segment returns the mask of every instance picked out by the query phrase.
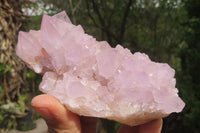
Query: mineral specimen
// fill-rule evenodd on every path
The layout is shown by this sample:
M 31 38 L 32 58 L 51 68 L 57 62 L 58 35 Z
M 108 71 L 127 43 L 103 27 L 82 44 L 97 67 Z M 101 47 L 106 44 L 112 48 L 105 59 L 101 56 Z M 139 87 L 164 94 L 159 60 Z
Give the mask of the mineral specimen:
M 85 33 L 83 29 L 80 25 L 76 26 L 72 24 L 65 12 L 62 12 L 54 16 L 43 15 L 41 29 L 37 31 L 32 30 L 28 33 L 23 32 L 19 32 L 18 42 L 16 52 L 19 57 L 28 64 L 28 66 L 36 72 L 44 74 L 40 87 L 41 91 L 57 98 L 62 103 L 66 105 L 69 110 L 80 115 L 87 116 L 105 118 L 117 121 L 131 126 L 145 123 L 151 120 L 164 117 L 173 112 L 180 112 L 183 108 L 185 104 L 178 96 L 178 91 L 175 87 L 176 81 L 174 77 L 175 72 L 167 63 L 158 63 L 152 62 L 146 54 L 137 52 L 133 54 L 127 49 L 118 44 L 115 48 L 110 47 L 106 41 L 96 41 L 96 39 Z

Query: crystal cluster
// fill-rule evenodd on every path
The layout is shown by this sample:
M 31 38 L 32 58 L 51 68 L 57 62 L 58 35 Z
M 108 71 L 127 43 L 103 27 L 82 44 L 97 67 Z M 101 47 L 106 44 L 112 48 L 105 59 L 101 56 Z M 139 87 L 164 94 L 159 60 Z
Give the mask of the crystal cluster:
M 145 123 L 151 120 L 164 117 L 173 112 L 180 112 L 183 108 L 185 104 L 178 96 L 178 91 L 175 87 L 176 81 L 174 77 L 175 72 L 168 64 L 152 62 L 146 54 L 137 52 L 133 54 L 127 49 L 119 45 L 114 48 L 110 47 L 106 41 L 96 41 L 96 39 L 85 33 L 83 29 L 80 25 L 76 26 L 72 24 L 65 12 L 62 12 L 53 16 L 44 15 L 42 22 L 41 29 L 37 31 L 32 30 L 28 33 L 24 32 L 19 32 L 18 42 L 16 52 L 19 57 L 28 64 L 28 66 L 36 72 L 44 74 L 40 87 L 41 91 L 57 98 L 62 103 L 66 105 L 69 110 L 80 115 L 87 116 L 105 118 L 117 121 L 131 126 Z

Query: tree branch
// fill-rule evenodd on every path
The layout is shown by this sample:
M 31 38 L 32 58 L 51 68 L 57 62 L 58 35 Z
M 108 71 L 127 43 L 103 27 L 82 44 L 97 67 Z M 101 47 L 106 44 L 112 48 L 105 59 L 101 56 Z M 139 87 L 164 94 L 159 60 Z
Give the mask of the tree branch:
M 100 22 L 102 26 L 102 28 L 105 28 L 105 24 L 104 20 L 101 15 L 97 4 L 96 4 L 95 0 L 92 0 L 92 2 L 93 8 L 97 15 Z
M 120 29 L 119 35 L 118 38 L 118 42 L 120 45 L 123 41 L 124 35 L 126 29 L 124 28 L 126 28 L 127 18 L 130 11 L 130 8 L 132 4 L 132 0 L 129 0 L 127 4 L 126 9 L 124 12 L 124 13 L 121 24 Z

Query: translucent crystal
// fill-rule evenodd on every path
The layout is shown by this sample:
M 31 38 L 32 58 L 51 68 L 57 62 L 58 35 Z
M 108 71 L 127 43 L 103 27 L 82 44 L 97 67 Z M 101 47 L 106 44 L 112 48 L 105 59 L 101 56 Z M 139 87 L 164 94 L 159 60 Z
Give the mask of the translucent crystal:
M 100 42 L 91 36 L 85 33 L 83 29 L 80 25 L 76 26 L 72 24 L 65 12 L 62 12 L 54 16 L 43 15 L 41 30 L 37 31 L 32 30 L 28 33 L 20 31 L 16 51 L 18 56 L 28 64 L 28 66 L 36 72 L 44 74 L 40 87 L 41 91 L 55 97 L 68 107 L 69 110 L 80 115 L 105 118 L 117 121 L 131 126 L 145 123 L 151 120 L 164 117 L 173 112 L 179 112 L 184 108 L 185 104 L 178 96 L 178 91 L 175 86 L 176 82 L 174 76 L 175 72 L 168 64 L 152 62 L 146 54 L 137 52 L 133 54 L 127 49 L 118 44 L 115 48 L 111 48 L 107 42 L 103 41 Z

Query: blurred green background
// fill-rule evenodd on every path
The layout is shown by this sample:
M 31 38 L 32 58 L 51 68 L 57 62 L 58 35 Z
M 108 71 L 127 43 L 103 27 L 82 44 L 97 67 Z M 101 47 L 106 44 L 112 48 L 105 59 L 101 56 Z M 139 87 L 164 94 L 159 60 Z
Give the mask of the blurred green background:
M 0 0 L 0 132 L 5 132 L 13 128 L 18 128 L 19 123 L 17 122 L 18 118 L 25 116 L 31 112 L 31 120 L 41 117 L 33 111 L 30 106 L 31 99 L 36 95 L 41 94 L 38 88 L 42 76 L 36 74 L 26 67 L 26 65 L 15 55 L 15 49 L 19 30 L 28 31 L 31 29 L 39 30 L 43 13 L 52 15 L 65 10 L 74 24 L 81 24 L 87 33 L 94 36 L 98 40 L 104 40 L 108 41 L 110 45 L 114 47 L 118 44 L 120 44 L 134 52 L 138 51 L 147 53 L 153 61 L 164 62 L 169 63 L 176 71 L 177 87 L 179 90 L 179 94 L 186 104 L 186 106 L 182 112 L 178 114 L 174 113 L 164 119 L 164 123 L 162 133 L 200 133 L 200 127 L 200 44 L 200 0 L 29 0 Z M 102 125 L 108 133 L 114 133 L 119 126 L 119 124 L 112 121 L 102 120 Z

